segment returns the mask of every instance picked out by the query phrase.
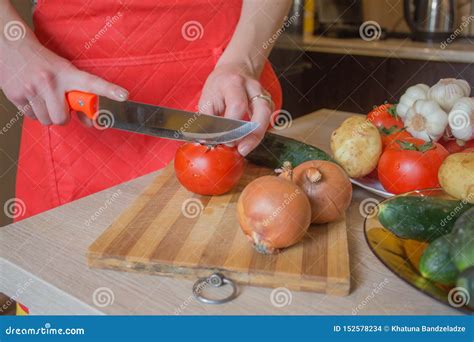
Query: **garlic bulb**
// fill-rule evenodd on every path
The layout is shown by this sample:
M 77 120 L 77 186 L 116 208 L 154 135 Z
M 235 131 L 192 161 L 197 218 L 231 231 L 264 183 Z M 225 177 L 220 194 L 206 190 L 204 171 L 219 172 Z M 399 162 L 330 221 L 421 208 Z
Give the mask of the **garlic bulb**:
M 420 83 L 416 85 L 409 87 L 401 97 L 399 102 L 396 108 L 396 112 L 398 116 L 399 116 L 404 120 L 406 116 L 408 109 L 413 106 L 414 102 L 418 100 L 426 100 L 428 95 L 429 88 L 430 89 L 428 85 Z
M 441 108 L 447 112 L 449 112 L 457 101 L 461 98 L 470 96 L 471 90 L 470 85 L 465 80 L 450 78 L 442 79 L 436 84 L 428 90 L 428 98 L 437 102 L 441 107 Z
M 474 98 L 465 97 L 458 100 L 454 105 L 448 116 L 449 126 L 454 137 L 458 139 L 466 141 L 469 140 L 474 139 Z
M 414 137 L 427 141 L 431 140 L 436 141 L 442 137 L 448 124 L 448 115 L 441 108 L 437 102 L 430 100 L 417 100 L 414 104 L 407 112 L 405 123 L 406 130 Z

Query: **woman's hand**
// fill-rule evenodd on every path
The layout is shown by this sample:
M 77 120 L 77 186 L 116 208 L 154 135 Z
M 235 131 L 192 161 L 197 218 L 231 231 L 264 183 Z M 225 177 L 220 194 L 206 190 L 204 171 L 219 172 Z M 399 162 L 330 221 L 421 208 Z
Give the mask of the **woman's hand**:
M 120 101 L 126 100 L 128 96 L 127 91 L 120 87 L 88 73 L 78 70 L 67 60 L 55 54 L 40 44 L 29 29 L 26 36 L 18 41 L 10 41 L 3 39 L 0 43 L 2 51 L 0 70 L 0 85 L 7 98 L 16 105 L 19 110 L 30 118 L 39 120 L 44 126 L 54 124 L 61 125 L 65 124 L 71 119 L 65 97 L 65 93 L 72 90 L 79 90 L 96 94 Z M 80 119 L 90 126 L 90 121 L 83 114 Z
M 241 119 L 245 113 L 249 113 L 251 120 L 260 124 L 258 129 L 238 143 L 238 150 L 244 157 L 260 143 L 268 126 L 273 109 L 273 104 L 262 98 L 251 99 L 255 96 L 261 94 L 268 95 L 261 85 L 258 80 L 275 41 L 273 37 L 283 23 L 285 17 L 292 3 L 292 0 L 243 0 L 241 15 L 231 40 L 226 47 L 215 68 L 206 81 L 199 104 L 199 110 L 204 113 L 216 115 L 223 114 L 228 118 Z M 265 13 L 265 15 L 255 15 L 255 13 Z
M 244 65 L 218 65 L 209 76 L 203 89 L 199 104 L 199 111 L 205 114 L 216 115 L 224 114 L 225 117 L 235 119 L 242 119 L 245 114 L 248 113 L 252 121 L 261 124 L 258 128 L 238 143 L 238 150 L 241 155 L 245 156 L 257 146 L 262 139 L 269 124 L 271 114 L 273 109 L 271 103 L 264 99 L 258 98 L 250 102 L 253 97 L 260 94 L 269 95 L 263 88 L 255 75 Z

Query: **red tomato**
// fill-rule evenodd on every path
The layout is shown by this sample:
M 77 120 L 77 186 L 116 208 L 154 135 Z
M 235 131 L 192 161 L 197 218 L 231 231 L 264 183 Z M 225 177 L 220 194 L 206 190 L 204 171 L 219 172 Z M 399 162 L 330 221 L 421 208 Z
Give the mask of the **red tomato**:
M 364 178 L 367 178 L 377 180 L 378 178 L 377 169 L 374 169 L 373 171 L 368 174 L 369 175 L 364 176 Z
M 388 128 L 389 127 L 395 126 L 400 128 L 404 128 L 404 123 L 397 115 L 395 111 L 395 106 L 391 104 L 384 104 L 374 108 L 373 110 L 369 112 L 367 116 L 367 120 L 374 124 L 377 128 L 383 126 Z
M 400 140 L 407 138 L 412 137 L 410 133 L 409 133 L 404 129 L 397 126 L 393 126 L 389 128 L 387 128 L 383 126 L 382 126 L 378 128 L 382 139 L 383 149 L 393 144 L 395 141 Z
M 452 139 L 446 140 L 442 138 L 438 142 L 445 147 L 450 154 L 461 152 L 465 150 L 470 148 L 474 148 L 474 140 L 471 140 L 466 142 L 458 141 L 460 140 Z
M 398 194 L 416 190 L 439 187 L 438 176 L 438 171 L 443 161 L 449 154 L 447 150 L 440 144 L 433 142 L 426 142 L 422 140 L 414 138 L 407 138 L 398 141 L 390 146 L 383 152 L 378 165 L 378 176 L 381 183 L 386 190 L 394 194 Z
M 244 171 L 245 161 L 243 157 L 238 153 L 237 148 L 223 145 L 211 146 L 202 145 L 197 143 L 185 143 L 177 150 L 174 163 L 175 173 L 180 183 L 188 190 L 194 193 L 204 195 L 218 195 L 223 194 L 229 191 L 234 187 L 241 177 Z

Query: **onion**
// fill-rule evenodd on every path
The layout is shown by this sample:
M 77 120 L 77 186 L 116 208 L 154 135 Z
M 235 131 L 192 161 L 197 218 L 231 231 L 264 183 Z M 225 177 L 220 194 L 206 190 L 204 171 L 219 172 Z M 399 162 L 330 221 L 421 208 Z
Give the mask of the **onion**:
M 305 234 L 310 224 L 311 218 L 311 207 L 308 199 L 303 191 L 292 182 L 283 178 L 274 176 L 265 176 L 256 179 L 246 186 L 239 198 L 237 206 L 238 219 L 242 230 L 252 243 L 258 252 L 266 254 L 277 253 L 280 249 L 288 247 L 298 242 Z
M 305 162 L 294 168 L 291 176 L 293 182 L 299 186 L 305 193 L 309 199 L 311 206 L 312 215 L 311 222 L 320 224 L 335 221 L 343 217 L 346 210 L 350 206 L 352 195 L 352 188 L 350 180 L 344 170 L 336 164 L 328 161 L 315 160 Z

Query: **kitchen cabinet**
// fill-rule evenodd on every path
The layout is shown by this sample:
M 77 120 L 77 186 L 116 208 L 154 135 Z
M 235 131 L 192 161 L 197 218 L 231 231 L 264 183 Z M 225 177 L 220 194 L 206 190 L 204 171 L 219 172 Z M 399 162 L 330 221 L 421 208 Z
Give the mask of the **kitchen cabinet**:
M 474 65 L 470 63 L 406 58 L 397 58 L 395 52 L 392 57 L 382 56 L 368 56 L 368 52 L 353 54 L 320 52 L 309 49 L 277 46 L 273 51 L 270 58 L 282 85 L 284 97 L 283 108 L 289 111 L 294 118 L 309 112 L 323 108 L 366 113 L 375 105 L 385 101 L 396 102 L 408 86 L 418 83 L 434 84 L 441 78 L 448 78 L 452 77 L 466 79 L 470 84 L 474 84 Z M 461 58 L 466 58 L 464 53 Z M 474 62 L 474 51 L 472 58 Z

